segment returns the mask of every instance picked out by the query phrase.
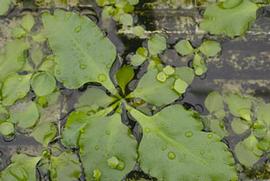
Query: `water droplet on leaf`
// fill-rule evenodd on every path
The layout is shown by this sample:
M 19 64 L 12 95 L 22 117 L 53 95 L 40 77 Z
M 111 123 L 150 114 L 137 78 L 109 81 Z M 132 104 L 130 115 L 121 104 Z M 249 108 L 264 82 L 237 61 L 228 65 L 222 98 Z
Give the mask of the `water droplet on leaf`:
M 95 147 L 95 150 L 99 150 L 99 146 L 97 144 Z
M 80 25 L 76 27 L 75 27 L 74 31 L 78 33 L 79 32 L 81 31 L 81 26 Z
M 150 131 L 149 127 L 148 129 L 147 127 L 145 130 L 146 133 L 149 133 Z
M 86 69 L 87 67 L 88 66 L 84 64 L 80 64 L 80 68 L 82 69 Z
M 170 151 L 169 153 L 168 151 L 168 157 L 170 160 L 174 160 L 176 157 L 175 153 Z
M 191 131 L 187 131 L 186 133 L 185 131 L 185 136 L 188 137 L 192 137 L 193 136 L 193 132 Z
M 210 139 L 213 137 L 213 134 L 210 133 L 206 136 Z
M 101 82 L 105 82 L 107 79 L 106 75 L 104 74 L 99 74 L 98 76 L 98 80 Z
M 114 169 L 123 170 L 125 166 L 124 162 L 123 162 L 116 157 L 114 156 L 112 157 L 111 158 L 107 160 L 107 163 L 109 167 Z

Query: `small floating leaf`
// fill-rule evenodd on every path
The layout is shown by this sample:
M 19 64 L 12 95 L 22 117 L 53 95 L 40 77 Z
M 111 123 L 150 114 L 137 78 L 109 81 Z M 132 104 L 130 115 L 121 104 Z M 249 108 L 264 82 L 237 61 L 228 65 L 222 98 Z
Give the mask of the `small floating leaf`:
M 180 94 L 186 93 L 185 92 L 188 86 L 188 84 L 184 81 L 180 79 L 176 79 L 174 83 L 174 87 L 173 85 L 174 90 L 178 92 Z
M 199 76 L 203 74 L 207 71 L 207 65 L 206 67 L 205 62 L 200 55 L 196 53 L 193 60 L 192 64 L 195 71 L 195 74 Z
M 35 102 L 31 102 L 18 103 L 11 107 L 10 110 L 10 118 L 11 122 L 16 123 L 19 127 L 24 128 L 30 128 L 35 125 L 39 117 L 39 112 Z
M 221 47 L 219 43 L 215 41 L 207 40 L 203 42 L 198 49 L 202 52 L 205 56 L 210 57 L 216 56 L 221 50 Z
M 189 55 L 193 53 L 194 51 L 194 49 L 188 40 L 182 40 L 178 42 L 175 46 L 175 50 L 180 54 L 183 56 Z
M 173 75 L 175 73 L 175 69 L 171 66 L 168 65 L 164 67 L 163 70 L 164 73 L 169 76 L 169 75 Z
M 174 72 L 175 78 L 178 78 L 184 81 L 189 84 L 191 84 L 193 81 L 194 77 L 194 73 L 193 69 L 192 69 L 188 67 L 185 66 L 181 67 L 176 67 L 175 70 L 175 74 Z
M 205 100 L 205 106 L 210 113 L 214 113 L 221 110 L 224 110 L 224 106 L 223 97 L 216 91 L 212 91 L 214 92 L 209 93 L 206 99 Z
M 34 17 L 30 14 L 25 14 L 27 15 L 24 15 L 21 21 L 21 25 L 26 31 L 30 32 L 35 23 L 35 21 Z
M 0 54 L 0 81 L 2 81 L 12 73 L 14 73 L 22 69 L 25 63 L 26 59 L 25 53 L 23 52 L 28 49 L 29 45 L 22 40 L 14 40 L 12 41 L 7 43 L 3 49 Z
M 235 147 L 235 153 L 237 157 L 241 164 L 245 165 L 247 167 L 252 167 L 254 163 L 256 163 L 259 159 L 263 152 L 258 149 L 257 147 L 258 141 L 255 137 L 255 136 L 251 134 L 248 138 L 243 141 L 238 143 Z
M 54 77 L 50 73 L 46 72 L 39 72 L 35 74 L 34 74 L 31 80 L 31 87 L 32 87 L 34 91 L 37 96 L 45 96 L 51 93 L 55 90 L 56 86 L 56 81 Z
M 12 123 L 8 122 L 1 122 L 0 125 L 0 134 L 4 135 L 5 136 L 9 136 L 13 134 L 14 134 L 15 131 L 14 126 Z
M 3 102 L 2 100 L 3 105 L 8 106 L 12 105 L 14 102 L 26 96 L 30 89 L 30 82 L 31 74 L 26 75 L 22 75 L 14 74 L 10 76 L 5 80 L 5 81 L 2 88 L 2 96 Z
M 166 42 L 166 38 L 160 35 L 156 34 L 152 36 L 151 36 L 148 42 L 148 49 L 150 54 L 153 55 L 157 55 L 163 52 L 166 48 L 167 47 Z

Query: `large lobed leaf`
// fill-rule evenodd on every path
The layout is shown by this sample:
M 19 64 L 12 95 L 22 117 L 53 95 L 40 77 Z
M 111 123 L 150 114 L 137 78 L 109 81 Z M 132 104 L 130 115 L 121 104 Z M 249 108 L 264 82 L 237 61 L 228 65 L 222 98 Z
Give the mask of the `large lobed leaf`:
M 212 34 L 220 35 L 221 34 L 231 37 L 242 35 L 245 33 L 256 18 L 256 12 L 259 6 L 249 0 L 226 0 L 228 1 L 216 3 L 206 8 L 204 15 L 203 21 L 201 22 L 200 27 L 204 30 L 208 31 Z
M 82 161 L 86 174 L 86 179 L 91 180 L 98 179 L 95 173 L 101 173 L 100 180 L 105 181 L 117 180 L 121 180 L 129 171 L 131 171 L 135 164 L 137 155 L 136 150 L 137 145 L 136 141 L 132 136 L 128 128 L 121 121 L 121 117 L 119 113 L 116 113 L 111 116 L 100 115 L 91 117 L 85 120 L 88 124 L 84 127 L 83 132 L 80 137 L 79 143 L 81 150 L 80 150 Z
M 56 10 L 53 15 L 46 13 L 43 14 L 42 18 L 45 30 L 48 37 L 49 44 L 56 57 L 56 62 L 55 75 L 58 80 L 63 83 L 65 87 L 73 89 L 78 88 L 88 82 L 98 82 L 103 84 L 108 89 L 112 91 L 114 86 L 109 77 L 109 70 L 116 56 L 116 51 L 114 45 L 106 38 L 93 21 L 84 16 L 81 16 L 72 12 L 66 12 L 62 10 Z
M 168 181 L 185 180 L 201 180 L 208 181 L 217 180 L 222 181 L 237 180 L 236 169 L 233 167 L 234 161 L 231 154 L 228 150 L 225 144 L 220 141 L 219 137 L 214 134 L 201 131 L 203 127 L 200 121 L 195 119 L 193 116 L 193 112 L 185 110 L 181 105 L 174 105 L 164 109 L 160 112 L 151 117 L 149 117 L 134 109 L 131 110 L 131 115 L 141 124 L 143 131 L 143 137 L 138 150 L 140 156 L 139 160 L 141 168 L 152 176 L 156 177 L 160 180 Z

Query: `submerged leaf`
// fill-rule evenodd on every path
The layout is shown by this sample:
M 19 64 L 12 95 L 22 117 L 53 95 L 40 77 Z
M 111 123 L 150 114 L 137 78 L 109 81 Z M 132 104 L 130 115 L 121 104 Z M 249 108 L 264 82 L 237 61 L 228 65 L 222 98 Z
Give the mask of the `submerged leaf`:
M 109 77 L 109 70 L 116 56 L 116 51 L 114 45 L 104 35 L 96 25 L 96 24 L 87 17 L 78 15 L 72 12 L 66 12 L 62 10 L 56 10 L 53 16 L 46 12 L 42 16 L 43 24 L 48 37 L 50 47 L 55 55 L 56 64 L 55 71 L 55 75 L 58 80 L 63 83 L 65 87 L 72 89 L 78 88 L 88 82 L 98 82 L 105 86 L 110 91 L 114 92 L 114 86 Z
M 131 110 L 131 114 L 140 124 L 143 130 L 143 137 L 138 150 L 140 156 L 139 159 L 140 165 L 143 170 L 160 180 L 172 181 L 181 180 L 203 180 L 207 181 L 216 180 L 224 181 L 233 180 L 237 180 L 237 176 L 232 155 L 228 150 L 225 144 L 221 142 L 219 137 L 212 133 L 201 132 L 203 126 L 199 120 L 196 120 L 193 116 L 193 112 L 185 110 L 181 105 L 173 105 L 165 108 L 160 112 L 151 117 L 149 117 L 134 109 Z

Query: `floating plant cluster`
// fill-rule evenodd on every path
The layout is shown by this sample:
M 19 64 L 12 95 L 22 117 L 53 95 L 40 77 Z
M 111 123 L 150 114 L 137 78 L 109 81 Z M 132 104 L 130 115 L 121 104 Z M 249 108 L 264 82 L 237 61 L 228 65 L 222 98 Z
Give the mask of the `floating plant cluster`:
M 256 18 L 256 10 L 267 3 L 256 3 L 249 0 L 229 0 L 210 4 L 206 9 L 199 27 L 210 34 L 199 46 L 192 45 L 192 41 L 183 36 L 172 48 L 181 57 L 191 57 L 191 65 L 178 67 L 164 64 L 161 54 L 168 49 L 167 35 L 162 33 L 147 34 L 145 28 L 134 21 L 133 13 L 140 0 L 96 0 L 93 4 L 101 9 L 99 16 L 102 22 L 112 18 L 119 26 L 119 30 L 129 30 L 135 37 L 145 42 L 132 54 L 121 58 L 126 60 L 121 63 L 116 47 L 97 25 L 94 21 L 78 12 L 56 7 L 51 11 L 47 10 L 34 14 L 27 12 L 11 19 L 1 28 L 0 77 L 1 92 L 0 115 L 0 132 L 6 140 L 23 135 L 34 138 L 38 144 L 36 153 L 15 152 L 6 166 L 0 173 L 0 181 L 18 181 L 51 180 L 60 181 L 87 180 L 106 181 L 133 180 L 126 175 L 135 171 L 147 174 L 144 179 L 169 181 L 184 180 L 224 181 L 238 180 L 236 158 L 239 163 L 249 168 L 270 150 L 270 106 L 262 100 L 238 94 L 211 92 L 204 102 L 209 114 L 201 115 L 194 110 L 185 108 L 180 101 L 193 81 L 194 77 L 204 75 L 207 71 L 207 61 L 214 57 L 218 58 L 222 50 L 222 45 L 215 40 L 215 36 L 230 37 L 243 36 Z M 60 4 L 62 8 L 79 5 L 78 1 L 39 0 L 34 2 L 37 7 L 55 7 Z M 12 6 L 20 6 L 20 2 L 12 0 L 0 0 L 0 16 L 5 17 Z M 232 149 L 222 142 L 222 138 L 238 135 L 248 135 Z

